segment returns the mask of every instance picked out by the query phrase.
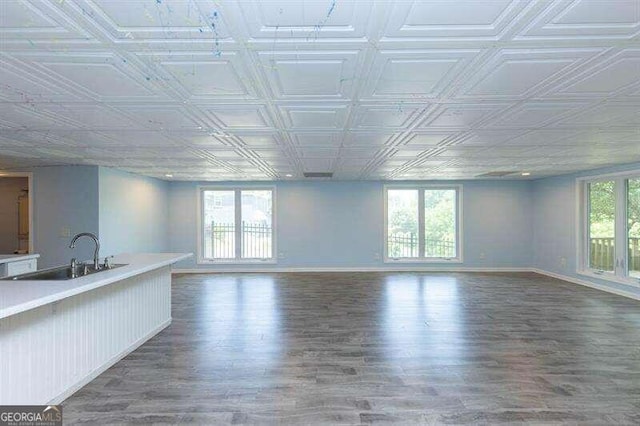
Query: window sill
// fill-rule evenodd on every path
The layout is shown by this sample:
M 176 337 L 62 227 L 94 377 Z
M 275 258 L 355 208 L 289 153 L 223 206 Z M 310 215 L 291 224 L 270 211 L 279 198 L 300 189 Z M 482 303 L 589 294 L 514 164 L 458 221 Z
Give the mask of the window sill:
M 196 263 L 199 265 L 256 265 L 273 264 L 277 264 L 277 259 L 268 259 L 264 260 L 256 259 L 248 259 L 244 260 L 236 259 L 222 260 L 202 259 L 198 259 Z
M 622 278 L 609 274 L 604 273 L 602 274 L 595 273 L 589 270 L 579 270 L 575 272 L 581 276 L 619 284 L 635 287 L 640 287 L 640 278 Z
M 444 258 L 402 258 L 398 259 L 390 258 L 385 258 L 383 263 L 407 263 L 411 264 L 432 263 L 462 264 L 463 260 L 459 258 L 454 258 L 450 259 Z

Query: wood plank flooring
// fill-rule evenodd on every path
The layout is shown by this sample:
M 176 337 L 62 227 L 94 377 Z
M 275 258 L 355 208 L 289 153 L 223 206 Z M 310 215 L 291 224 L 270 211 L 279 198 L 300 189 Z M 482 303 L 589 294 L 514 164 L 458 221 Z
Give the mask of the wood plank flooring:
M 390 423 L 419 424 L 640 424 L 640 302 L 533 274 L 391 273 L 267 274 L 177 275 L 173 281 L 173 324 L 64 402 L 65 424 L 165 423 L 170 424 L 351 424 Z

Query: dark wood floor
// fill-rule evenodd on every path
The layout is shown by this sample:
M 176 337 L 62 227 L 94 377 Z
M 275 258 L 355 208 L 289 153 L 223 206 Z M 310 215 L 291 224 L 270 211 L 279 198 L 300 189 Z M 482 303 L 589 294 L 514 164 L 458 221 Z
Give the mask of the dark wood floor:
M 188 275 L 173 277 L 173 324 L 64 402 L 65 423 L 168 423 L 233 424 L 254 423 L 295 424 L 352 424 L 387 422 L 417 424 L 494 424 L 499 423 L 640 424 L 640 302 L 532 274 L 309 273 L 301 274 Z

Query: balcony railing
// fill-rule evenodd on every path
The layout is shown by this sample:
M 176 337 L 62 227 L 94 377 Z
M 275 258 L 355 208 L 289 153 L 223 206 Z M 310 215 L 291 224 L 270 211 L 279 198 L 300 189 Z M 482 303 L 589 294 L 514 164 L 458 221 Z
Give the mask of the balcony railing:
M 267 224 L 261 223 L 241 222 L 241 257 L 244 259 L 264 259 L 272 257 L 272 227 Z M 216 259 L 232 259 L 236 257 L 235 238 L 235 224 L 231 223 L 220 223 L 212 222 L 210 228 L 205 230 L 205 257 Z
M 590 267 L 596 269 L 607 271 L 611 271 L 614 269 L 615 259 L 615 249 L 614 238 L 591 238 L 590 243 Z M 640 271 L 640 238 L 629 238 L 628 261 L 630 271 Z
M 413 233 L 395 233 L 388 236 L 387 246 L 388 248 L 388 256 L 391 258 L 417 258 L 419 255 L 419 245 L 418 236 Z M 456 256 L 456 246 L 454 241 L 442 240 L 428 240 L 425 240 L 425 257 L 448 258 L 452 258 Z

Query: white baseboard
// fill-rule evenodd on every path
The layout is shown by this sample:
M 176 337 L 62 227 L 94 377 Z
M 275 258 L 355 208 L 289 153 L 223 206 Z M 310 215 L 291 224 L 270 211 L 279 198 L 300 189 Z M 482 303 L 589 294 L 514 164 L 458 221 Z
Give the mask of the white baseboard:
M 231 268 L 173 269 L 172 274 L 201 274 L 224 273 L 293 273 L 316 272 L 476 272 L 495 273 L 500 272 L 504 273 L 509 272 L 531 272 L 531 268 L 525 268 L 497 267 L 493 268 L 463 267 L 454 266 L 450 267 L 416 266 L 388 266 L 384 267 L 302 267 L 280 268 L 257 268 L 253 269 Z
M 640 295 L 613 288 L 595 283 L 585 280 L 552 272 L 536 268 L 531 268 L 531 271 L 538 274 L 554 278 L 576 284 L 607 292 L 636 300 L 640 300 Z
M 49 405 L 58 405 L 97 377 L 119 361 L 135 350 L 151 338 L 170 325 L 172 320 L 173 319 L 169 318 L 147 334 L 139 339 L 121 352 L 110 359 L 101 366 L 93 371 L 47 403 Z

